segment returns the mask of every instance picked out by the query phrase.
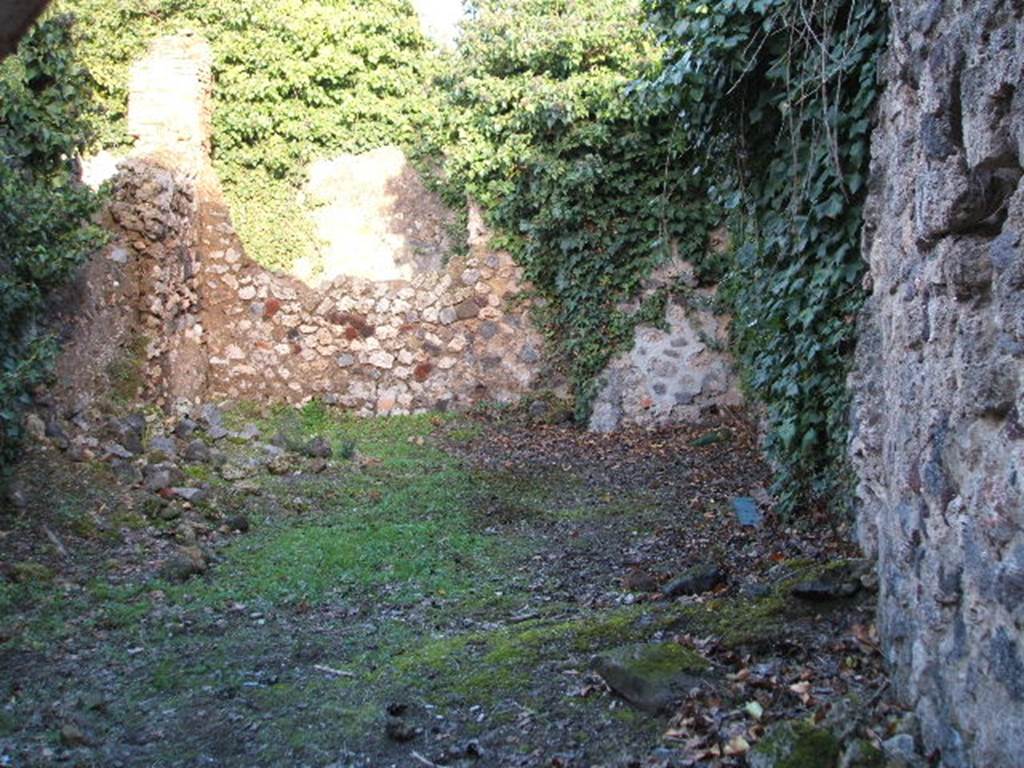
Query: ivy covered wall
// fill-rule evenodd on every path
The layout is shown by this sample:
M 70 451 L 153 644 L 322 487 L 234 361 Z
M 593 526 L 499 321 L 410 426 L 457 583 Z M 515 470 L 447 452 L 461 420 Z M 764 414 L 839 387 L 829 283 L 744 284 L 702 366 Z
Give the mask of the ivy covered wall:
M 638 321 L 658 322 L 664 307 L 653 301 L 631 314 L 621 311 L 622 301 L 635 295 L 642 280 L 676 246 L 704 279 L 721 280 L 720 309 L 734 315 L 732 346 L 742 366 L 747 390 L 766 407 L 766 449 L 780 472 L 776 491 L 786 510 L 845 503 L 848 400 L 845 383 L 855 339 L 855 316 L 864 298 L 859 242 L 868 168 L 872 110 L 879 91 L 877 64 L 885 36 L 885 7 L 877 0 L 725 0 L 714 4 L 652 0 L 642 3 L 481 0 L 467 25 L 448 85 L 457 117 L 445 148 L 450 175 L 483 201 L 550 308 L 545 325 L 570 363 L 580 414 L 588 409 L 594 378 Z M 724 257 L 708 254 L 708 228 L 727 220 L 734 245 Z
M 426 41 L 406 0 L 293 0 L 205 2 L 198 0 L 149 0 L 128 4 L 99 0 L 60 0 L 59 7 L 76 11 L 89 33 L 81 52 L 94 75 L 102 111 L 87 119 L 103 146 L 117 148 L 126 142 L 124 119 L 128 65 L 154 35 L 192 27 L 214 42 L 216 89 L 213 150 L 239 232 L 249 252 L 264 266 L 287 267 L 317 247 L 299 190 L 310 159 L 394 144 L 407 147 L 450 202 L 476 197 L 540 297 L 539 321 L 569 371 L 580 417 L 590 410 L 597 377 L 614 353 L 629 344 L 637 322 L 661 323 L 670 286 L 637 305 L 638 288 L 653 269 L 675 254 L 693 263 L 702 282 L 721 282 L 720 309 L 735 316 L 733 340 L 748 391 L 766 405 L 766 448 L 779 469 L 778 494 L 787 509 L 843 500 L 847 411 L 845 379 L 855 338 L 853 319 L 863 299 L 859 245 L 872 109 L 878 92 L 876 65 L 884 39 L 885 15 L 881 0 L 724 0 L 713 4 L 651 0 L 477 0 L 471 4 L 456 52 L 443 54 Z M 732 250 L 709 255 L 708 232 L 724 221 L 730 225 Z
M 76 59 L 76 42 L 71 19 L 59 16 L 35 27 L 21 43 L 17 54 L 0 63 L 0 467 L 11 457 L 21 437 L 21 412 L 35 387 L 46 379 L 57 346 L 52 334 L 46 331 L 44 304 L 53 290 L 61 285 L 101 240 L 100 231 L 89 223 L 100 202 L 92 192 L 77 183 L 75 161 L 88 136 L 87 119 L 90 102 L 90 79 Z
M 663 291 L 637 308 L 627 308 L 644 278 L 676 249 L 707 267 L 703 259 L 709 232 L 720 216 L 706 196 L 701 180 L 686 172 L 689 160 L 685 135 L 669 112 L 646 110 L 628 90 L 632 82 L 657 75 L 665 52 L 652 32 L 643 25 L 640 2 L 615 0 L 482 0 L 475 5 L 443 84 L 451 102 L 450 129 L 444 138 L 445 170 L 450 181 L 481 202 L 545 303 L 541 323 L 568 366 L 576 395 L 578 416 L 585 417 L 593 400 L 595 379 L 617 350 L 631 342 L 637 322 L 663 322 L 666 296 Z
M 658 75 L 636 87 L 653 109 L 675 113 L 690 140 L 696 162 L 689 171 L 703 179 L 710 194 L 731 212 L 734 249 L 723 280 L 725 304 L 735 317 L 733 345 L 744 369 L 747 386 L 768 410 L 765 446 L 778 471 L 777 490 L 786 510 L 809 504 L 845 507 L 851 496 L 845 457 L 849 402 L 846 382 L 856 338 L 855 317 L 866 296 L 861 284 L 864 269 L 859 246 L 868 176 L 873 109 L 881 89 L 877 68 L 885 41 L 887 9 L 881 0 L 723 0 L 711 4 L 650 0 L 647 9 L 669 52 Z
M 287 269 L 303 256 L 315 256 L 318 246 L 300 190 L 307 164 L 313 159 L 348 152 L 359 152 L 389 144 L 417 147 L 437 129 L 438 100 L 429 86 L 440 62 L 407 0 L 132 0 L 57 0 L 56 8 L 74 13 L 82 22 L 81 58 L 95 79 L 99 110 L 90 122 L 98 138 L 94 145 L 118 152 L 132 143 L 127 133 L 128 70 L 154 37 L 192 29 L 210 40 L 214 53 L 215 100 L 213 124 L 213 159 L 231 205 L 233 219 L 251 255 L 264 266 Z

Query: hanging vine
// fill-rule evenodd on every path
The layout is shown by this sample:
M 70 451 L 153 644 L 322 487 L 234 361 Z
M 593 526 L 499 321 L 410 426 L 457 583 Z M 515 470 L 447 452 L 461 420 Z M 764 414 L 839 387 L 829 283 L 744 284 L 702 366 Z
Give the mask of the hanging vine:
M 769 428 L 765 447 L 779 470 L 777 489 L 786 509 L 809 503 L 841 504 L 844 494 L 848 399 L 845 384 L 855 338 L 855 317 L 864 299 L 859 245 L 868 170 L 872 110 L 880 90 L 876 68 L 885 38 L 885 6 L 878 0 L 724 0 L 711 4 L 649 0 L 650 16 L 669 52 L 659 76 L 636 84 L 634 91 L 656 111 L 675 112 L 694 144 L 695 172 L 714 181 L 710 191 L 732 212 L 735 252 L 723 284 L 723 298 L 735 317 L 734 340 L 749 390 L 766 405 Z

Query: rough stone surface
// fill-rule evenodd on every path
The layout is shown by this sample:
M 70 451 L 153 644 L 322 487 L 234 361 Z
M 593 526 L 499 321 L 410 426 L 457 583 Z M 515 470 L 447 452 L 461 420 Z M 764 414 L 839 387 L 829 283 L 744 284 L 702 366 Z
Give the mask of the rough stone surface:
M 480 211 L 470 206 L 467 254 L 456 254 L 451 234 L 454 217 L 426 187 L 397 148 L 314 162 L 305 194 L 316 212 L 315 226 L 326 245 L 323 268 L 300 264 L 293 275 L 271 272 L 247 258 L 209 160 L 210 46 L 192 34 L 158 39 L 132 71 L 128 120 L 137 145 L 117 167 L 107 218 L 114 237 L 110 247 L 90 263 L 85 310 L 58 368 L 58 378 L 66 383 L 63 401 L 106 390 L 102 378 L 86 380 L 83 373 L 120 364 L 109 352 L 142 342 L 139 396 L 168 410 L 189 414 L 201 402 L 242 400 L 301 404 L 316 398 L 363 415 L 398 414 L 466 407 L 481 401 L 511 402 L 538 388 L 560 389 L 562 382 L 542 353 L 544 340 L 530 322 L 531 305 L 522 299 L 524 274 L 507 253 L 494 250 Z M 592 426 L 606 430 L 627 424 L 655 425 L 697 418 L 708 408 L 739 402 L 730 360 L 720 351 L 729 321 L 708 311 L 711 292 L 697 288 L 690 267 L 677 259 L 651 278 L 650 290 L 687 280 L 693 300 L 669 305 L 666 330 L 639 328 L 634 350 L 616 359 L 607 371 Z M 219 425 L 207 434 L 214 441 L 229 434 Z
M 139 323 L 146 340 L 145 395 L 162 406 L 181 408 L 208 400 L 254 400 L 302 403 L 318 397 L 361 414 L 404 413 L 467 405 L 484 400 L 509 402 L 531 389 L 544 362 L 530 351 L 542 347 L 540 335 L 529 325 L 527 303 L 512 301 L 523 287 L 521 271 L 506 254 L 493 252 L 486 230 L 474 215 L 467 256 L 453 256 L 448 241 L 448 219 L 397 150 L 382 150 L 370 156 L 344 158 L 316 166 L 308 190 L 335 228 L 345 221 L 364 248 L 355 254 L 359 269 L 352 266 L 352 253 L 332 253 L 329 273 L 315 287 L 294 276 L 273 273 L 246 258 L 209 162 L 209 50 L 199 39 L 186 35 L 157 41 L 133 72 L 129 120 L 138 140 L 132 158 L 120 165 L 110 212 L 120 250 L 127 254 L 120 267 L 136 276 L 137 284 L 120 299 L 141 309 Z M 340 191 L 338 184 L 358 178 L 366 189 Z M 173 116 L 164 108 L 168 102 L 176 105 Z M 372 218 L 376 228 L 360 230 Z M 344 238 L 332 238 L 343 250 Z
M 700 686 L 709 671 L 709 665 L 694 652 L 673 643 L 629 645 L 594 657 L 591 661 L 591 666 L 605 681 L 612 690 L 638 708 L 653 713 L 664 709 L 684 697 L 693 688 Z
M 873 174 L 864 239 L 872 292 L 862 318 L 854 392 L 851 455 L 859 476 L 859 528 L 862 545 L 878 559 L 881 637 L 894 672 L 896 689 L 918 713 L 926 754 L 938 753 L 944 766 L 1019 766 L 1024 719 L 1024 435 L 1021 377 L 1024 354 L 1024 263 L 1020 248 L 1024 222 L 1024 194 L 1019 185 L 1024 138 L 1024 106 L 1020 84 L 1024 63 L 1024 7 L 1008 0 L 963 1 L 895 0 L 892 5 L 891 47 L 883 74 L 887 83 L 874 140 Z
M 710 591 L 726 581 L 726 574 L 716 565 L 712 563 L 703 563 L 690 568 L 666 584 L 661 590 L 666 597 L 673 598 L 685 595 L 694 595 Z
M 668 330 L 646 326 L 637 327 L 632 348 L 614 358 L 602 375 L 589 426 L 593 430 L 607 433 L 627 424 L 654 427 L 672 423 L 697 421 L 712 408 L 742 404 L 733 359 L 725 351 L 728 340 L 729 319 L 711 311 L 714 290 L 697 288 L 691 265 L 677 260 L 656 272 L 649 281 L 649 290 L 681 280 L 694 283 L 685 296 L 674 296 L 668 303 L 665 320 Z

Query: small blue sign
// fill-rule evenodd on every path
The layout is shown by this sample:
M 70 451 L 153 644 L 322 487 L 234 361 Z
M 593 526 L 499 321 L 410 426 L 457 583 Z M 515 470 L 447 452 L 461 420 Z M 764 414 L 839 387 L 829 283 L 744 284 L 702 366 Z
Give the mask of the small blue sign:
M 754 498 L 747 497 L 735 497 L 731 502 L 736 514 L 738 520 L 741 526 L 752 527 L 760 527 L 763 517 Z

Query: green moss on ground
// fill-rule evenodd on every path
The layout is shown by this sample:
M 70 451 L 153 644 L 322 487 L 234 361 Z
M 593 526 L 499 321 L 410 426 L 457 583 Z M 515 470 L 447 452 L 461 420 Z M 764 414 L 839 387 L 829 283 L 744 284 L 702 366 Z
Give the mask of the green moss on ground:
M 751 764 L 769 765 L 773 768 L 835 768 L 839 759 L 840 745 L 836 738 L 831 732 L 798 721 L 784 723 L 774 726 L 763 740 L 754 749 L 751 755 Z
M 637 674 L 646 677 L 660 677 L 673 674 L 680 671 L 701 672 L 708 670 L 710 666 L 707 660 L 699 653 L 689 648 L 673 643 L 661 643 L 645 648 L 645 652 L 639 655 L 630 665 L 630 669 Z
M 263 413 L 253 408 L 227 414 L 232 427 L 254 422 L 265 439 L 286 428 L 296 441 L 324 435 L 334 445 L 355 442 L 359 459 L 333 461 L 324 473 L 281 477 L 259 474 L 247 482 L 251 493 L 209 474 L 217 510 L 248 515 L 253 529 L 219 548 L 206 574 L 178 585 L 159 581 L 155 568 L 141 572 L 114 564 L 75 583 L 66 577 L 0 584 L 0 632 L 12 636 L 7 647 L 46 653 L 76 637 L 103 637 L 82 660 L 83 681 L 101 667 L 122 708 L 142 721 L 156 699 L 166 712 L 225 711 L 221 701 L 236 701 L 252 712 L 272 713 L 259 731 L 281 762 L 325 763 L 340 741 L 361 744 L 383 735 L 388 701 L 427 702 L 450 714 L 478 704 L 488 710 L 487 728 L 517 719 L 519 706 L 621 729 L 629 715 L 614 714 L 603 697 L 579 698 L 565 695 L 573 673 L 588 668 L 592 656 L 681 631 L 739 644 L 776 637 L 789 619 L 785 585 L 814 565 L 785 567 L 773 591 L 762 599 L 725 598 L 698 603 L 661 602 L 587 610 L 568 600 L 538 601 L 534 581 L 557 574 L 535 565 L 568 547 L 602 546 L 602 540 L 571 539 L 566 532 L 612 530 L 617 517 L 640 529 L 659 513 L 657 503 L 643 496 L 596 496 L 579 478 L 475 470 L 437 448 L 455 417 L 421 416 L 359 421 L 315 404 Z M 74 528 L 76 518 L 88 518 L 118 490 L 109 476 L 79 466 L 78 486 L 54 482 L 66 504 L 52 513 L 59 536 Z M 675 645 L 665 658 L 648 660 L 652 674 L 662 665 L 701 671 L 703 658 Z M 656 737 L 657 719 L 644 719 L 638 730 Z M 176 728 L 193 726 L 184 714 L 168 716 Z M 139 519 L 129 498 L 116 513 Z M 238 457 L 256 447 L 230 445 L 224 449 Z M 512 510 L 518 517 L 496 521 L 494 510 Z M 196 481 L 207 475 L 200 469 L 190 473 Z
M 536 676 L 545 664 L 583 665 L 596 652 L 645 638 L 651 631 L 649 626 L 641 626 L 639 620 L 646 612 L 639 606 L 630 606 L 563 621 L 540 619 L 487 631 L 458 634 L 432 640 L 398 659 L 394 666 L 395 680 L 411 686 L 429 679 L 437 686 L 460 696 L 472 696 L 476 701 L 489 702 L 501 696 L 521 694 L 538 682 Z

